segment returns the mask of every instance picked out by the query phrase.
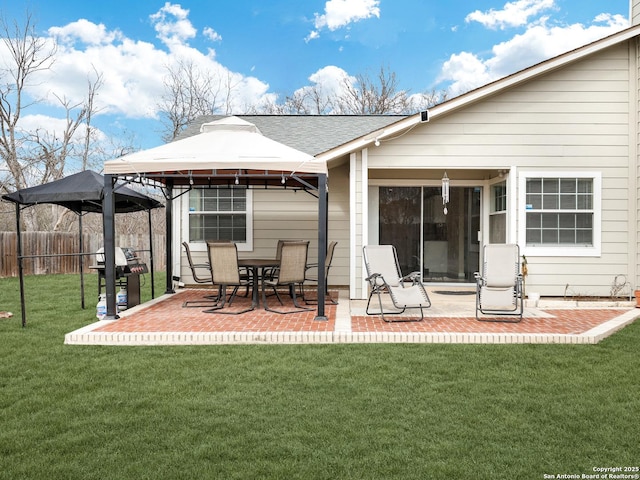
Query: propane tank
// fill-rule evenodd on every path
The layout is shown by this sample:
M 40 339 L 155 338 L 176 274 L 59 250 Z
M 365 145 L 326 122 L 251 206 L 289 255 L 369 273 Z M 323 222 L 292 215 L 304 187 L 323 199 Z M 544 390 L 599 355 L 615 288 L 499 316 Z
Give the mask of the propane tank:
M 102 320 L 106 317 L 107 313 L 106 294 L 100 294 L 96 309 L 96 317 L 100 320 Z
M 125 310 L 127 307 L 127 290 L 123 287 L 125 286 L 121 286 L 119 291 L 116 296 L 117 304 L 119 310 Z

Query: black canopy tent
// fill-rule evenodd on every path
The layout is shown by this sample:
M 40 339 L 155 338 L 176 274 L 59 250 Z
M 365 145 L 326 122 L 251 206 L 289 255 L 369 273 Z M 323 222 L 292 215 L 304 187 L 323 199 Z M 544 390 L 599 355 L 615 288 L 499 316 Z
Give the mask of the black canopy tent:
M 21 207 L 25 208 L 40 204 L 54 204 L 62 206 L 76 213 L 79 217 L 79 240 L 80 254 L 81 296 L 82 308 L 86 307 L 84 303 L 83 241 L 82 216 L 86 213 L 102 213 L 105 180 L 103 176 L 91 170 L 87 170 L 49 183 L 16 191 L 2 196 L 3 200 L 10 201 L 16 204 L 17 246 L 17 255 L 20 284 L 20 288 L 22 319 L 22 326 L 26 325 L 23 270 L 23 263 L 20 217 Z M 154 275 L 151 221 L 151 209 L 163 207 L 162 203 L 146 195 L 125 186 L 120 186 L 114 194 L 114 212 L 119 213 L 126 213 L 147 210 L 149 215 L 150 259 L 150 265 L 152 289 L 152 296 L 154 296 Z
M 105 190 L 103 216 L 105 247 L 105 266 L 107 309 L 107 319 L 116 318 L 114 251 L 114 220 L 115 196 L 118 190 L 115 183 L 118 178 L 125 178 L 130 181 L 150 181 L 163 186 L 167 202 L 165 211 L 167 220 L 166 249 L 167 262 L 166 293 L 173 293 L 172 256 L 172 204 L 174 187 L 190 188 L 194 187 L 261 188 L 280 188 L 307 191 L 318 198 L 318 265 L 324 265 L 326 257 L 328 220 L 328 168 L 324 161 L 263 136 L 255 125 L 233 116 L 201 125 L 201 134 L 105 162 Z M 324 268 L 318 268 L 318 308 L 316 320 L 326 320 L 325 304 L 326 273 Z

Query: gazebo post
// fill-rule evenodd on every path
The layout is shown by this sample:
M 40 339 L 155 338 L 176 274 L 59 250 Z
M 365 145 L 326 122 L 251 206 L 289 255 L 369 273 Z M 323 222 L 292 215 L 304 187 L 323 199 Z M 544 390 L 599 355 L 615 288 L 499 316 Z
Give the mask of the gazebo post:
M 151 296 L 153 300 L 155 297 L 155 290 L 154 269 L 155 271 L 154 264 L 154 258 L 153 239 L 152 218 L 151 209 L 148 209 L 148 225 L 149 237 L 150 267 L 151 289 Z
M 329 320 L 325 314 L 325 305 L 326 287 L 327 283 L 325 266 L 327 249 L 328 221 L 328 201 L 327 178 L 327 174 L 318 174 L 318 200 L 319 204 L 318 213 L 318 273 L 317 292 L 318 304 L 316 320 L 323 321 Z
M 113 175 L 107 173 L 104 177 L 103 217 L 104 254 L 105 266 L 105 285 L 107 312 L 105 320 L 113 320 L 118 318 L 116 306 L 116 287 L 115 283 L 116 279 L 115 264 L 115 203 Z
M 21 226 L 20 217 L 20 205 L 16 202 L 16 222 L 17 244 L 17 261 L 19 276 L 20 294 L 21 310 L 21 314 L 22 328 L 26 327 L 25 295 L 24 292 L 24 279 L 22 251 Z
M 82 212 L 78 212 L 79 226 L 79 251 L 80 249 L 79 262 L 80 280 L 81 284 L 80 286 L 81 298 L 81 307 L 84 311 L 85 307 L 85 300 L 84 267 L 84 259 L 83 236 L 83 229 Z
M 173 273 L 172 252 L 173 240 L 172 236 L 173 230 L 172 226 L 173 204 L 173 180 L 168 178 L 165 185 L 166 191 L 166 196 L 165 194 L 166 202 L 165 208 L 166 220 L 165 222 L 166 226 L 166 276 L 166 294 L 171 294 L 175 293 L 173 286 Z

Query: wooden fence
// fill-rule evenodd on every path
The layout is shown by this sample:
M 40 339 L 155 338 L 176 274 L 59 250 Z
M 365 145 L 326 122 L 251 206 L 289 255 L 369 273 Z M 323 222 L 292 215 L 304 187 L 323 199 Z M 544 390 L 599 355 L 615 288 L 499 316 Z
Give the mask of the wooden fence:
M 22 251 L 23 259 L 24 274 L 43 274 L 80 273 L 80 257 L 82 257 L 85 273 L 89 272 L 89 266 L 96 263 L 95 252 L 103 246 L 102 234 L 83 234 L 83 252 L 80 251 L 80 241 L 78 233 L 42 232 L 27 232 L 22 234 Z M 17 237 L 15 232 L 0 232 L 0 277 L 18 276 L 17 251 Z M 150 267 L 149 234 L 130 234 L 128 235 L 116 235 L 116 245 L 130 247 L 138 251 L 138 257 Z M 164 271 L 166 267 L 165 260 L 165 235 L 153 235 L 154 265 L 155 271 Z

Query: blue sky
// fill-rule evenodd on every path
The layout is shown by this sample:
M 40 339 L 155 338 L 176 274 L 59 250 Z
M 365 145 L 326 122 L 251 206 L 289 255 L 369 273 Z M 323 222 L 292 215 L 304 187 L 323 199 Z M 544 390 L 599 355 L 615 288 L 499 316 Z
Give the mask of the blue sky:
M 321 85 L 325 89 L 335 88 L 340 78 L 363 74 L 375 76 L 382 66 L 396 73 L 399 87 L 412 93 L 448 90 L 451 97 L 627 27 L 629 0 L 448 0 L 233 0 L 186 0 L 181 2 L 114 0 L 95 2 L 68 0 L 30 0 L 25 3 L 0 0 L 0 11 L 5 19 L 21 21 L 28 7 L 43 38 L 58 41 L 57 62 L 30 91 L 34 98 L 49 99 L 51 105 L 39 104 L 25 112 L 23 128 L 35 128 L 38 124 L 55 125 L 61 114 L 52 97 L 81 98 L 92 68 L 104 75 L 105 83 L 99 94 L 101 112 L 95 123 L 106 137 L 126 136 L 140 149 L 161 144 L 157 106 L 167 66 L 180 58 L 190 60 L 235 86 L 230 109 L 240 111 L 248 104 L 257 104 L 266 99 L 277 101 L 303 87 Z

